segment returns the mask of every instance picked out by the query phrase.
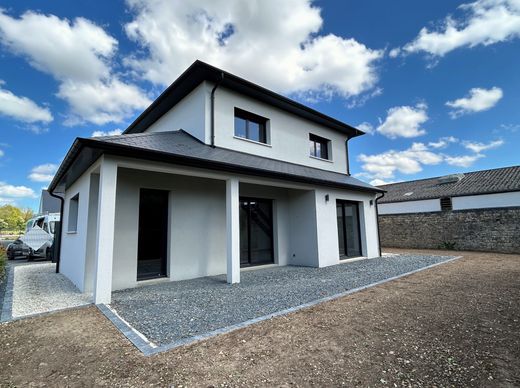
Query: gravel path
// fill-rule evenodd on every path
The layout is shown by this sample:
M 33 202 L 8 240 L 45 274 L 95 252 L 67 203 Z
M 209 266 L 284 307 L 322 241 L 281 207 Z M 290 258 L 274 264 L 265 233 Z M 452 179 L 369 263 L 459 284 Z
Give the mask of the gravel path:
M 12 311 L 12 317 L 14 318 L 66 308 L 79 306 L 91 303 L 91 297 L 87 294 L 81 294 L 70 280 L 67 279 L 64 275 L 55 273 L 55 264 L 51 263 L 35 264 L 29 263 L 14 266 L 14 277 Z
M 171 282 L 114 292 L 111 307 L 135 328 L 156 344 L 166 344 L 252 319 L 369 284 L 450 259 L 453 256 L 413 255 L 395 255 L 375 259 L 359 261 L 322 268 L 296 267 L 279 267 L 241 272 L 241 283 L 231 286 L 227 284 L 224 275 L 177 282 Z

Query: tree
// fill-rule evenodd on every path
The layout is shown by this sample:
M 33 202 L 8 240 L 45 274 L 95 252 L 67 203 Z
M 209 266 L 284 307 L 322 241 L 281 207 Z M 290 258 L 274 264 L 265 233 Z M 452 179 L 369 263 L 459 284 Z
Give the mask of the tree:
M 33 214 L 32 210 L 28 209 L 23 210 L 15 206 L 11 205 L 4 205 L 0 207 L 0 219 L 2 219 L 4 223 L 2 229 L 6 230 L 5 229 L 13 231 L 19 231 L 24 229 L 27 221 L 31 218 Z

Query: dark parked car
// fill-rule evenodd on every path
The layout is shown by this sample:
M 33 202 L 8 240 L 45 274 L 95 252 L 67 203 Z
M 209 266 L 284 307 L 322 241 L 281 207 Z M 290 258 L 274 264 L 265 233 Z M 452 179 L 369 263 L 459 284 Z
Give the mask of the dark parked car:
M 13 260 L 17 258 L 27 258 L 31 253 L 31 248 L 19 239 L 18 239 L 8 245 L 7 248 L 7 256 L 9 260 Z

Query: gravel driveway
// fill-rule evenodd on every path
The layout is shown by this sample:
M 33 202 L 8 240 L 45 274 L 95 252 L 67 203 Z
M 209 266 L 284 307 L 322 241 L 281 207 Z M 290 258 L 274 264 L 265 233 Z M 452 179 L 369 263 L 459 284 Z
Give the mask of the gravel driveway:
M 322 268 L 297 267 L 291 266 L 241 272 L 241 283 L 230 286 L 226 282 L 225 275 L 191 280 L 164 283 L 113 292 L 111 307 L 130 324 L 157 345 L 163 345 L 263 316 L 360 287 L 450 259 L 453 256 L 413 255 L 396 255 L 380 258 L 353 262 Z
M 8 285 L 12 290 L 12 300 L 5 300 L 4 303 L 11 303 L 11 318 L 15 318 L 67 308 L 85 305 L 91 303 L 91 296 L 87 294 L 81 294 L 74 284 L 63 275 L 55 273 L 56 265 L 52 263 L 10 263 L 9 271 L 14 271 L 13 284 Z

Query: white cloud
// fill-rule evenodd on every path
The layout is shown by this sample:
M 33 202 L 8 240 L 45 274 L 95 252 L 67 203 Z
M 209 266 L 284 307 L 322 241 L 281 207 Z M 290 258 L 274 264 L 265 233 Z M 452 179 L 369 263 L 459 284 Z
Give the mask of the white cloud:
M 56 164 L 49 163 L 40 165 L 34 167 L 28 177 L 31 180 L 37 182 L 50 182 L 53 178 L 56 171 L 58 167 Z
M 478 154 L 479 154 L 483 151 L 496 148 L 504 144 L 504 140 L 496 140 L 488 143 L 474 142 L 467 141 L 463 142 L 463 146 L 467 149 L 468 149 Z
M 27 123 L 33 123 L 37 122 L 48 123 L 52 121 L 53 117 L 48 108 L 41 107 L 29 98 L 21 96 L 17 96 L 10 91 L 0 87 L 0 114 Z
M 468 96 L 451 101 L 446 102 L 446 105 L 454 109 L 450 114 L 453 119 L 465 114 L 484 111 L 494 107 L 503 96 L 503 93 L 501 89 L 497 87 L 490 88 L 492 89 L 474 88 L 471 89 Z
M 430 151 L 427 146 L 422 143 L 413 143 L 411 147 L 403 151 L 390 150 L 380 154 L 368 155 L 363 154 L 359 155 L 358 160 L 362 162 L 362 169 L 373 178 L 385 179 L 394 178 L 396 172 L 407 174 L 414 174 L 422 171 L 422 165 L 435 165 L 443 162 L 443 156 Z
M 358 125 L 355 127 L 362 131 L 368 134 L 372 134 L 374 133 L 374 129 L 373 125 L 367 122 L 363 122 Z
M 0 42 L 14 53 L 26 57 L 33 67 L 51 75 L 60 82 L 58 96 L 68 102 L 71 110 L 71 117 L 67 120 L 68 124 L 75 124 L 87 121 L 97 124 L 103 124 L 111 122 L 119 122 L 130 116 L 135 109 L 144 109 L 150 102 L 140 89 L 133 85 L 125 84 L 114 70 L 114 55 L 117 50 L 117 40 L 108 34 L 100 27 L 85 18 L 77 18 L 72 21 L 61 19 L 53 15 L 46 15 L 30 11 L 22 14 L 20 18 L 13 18 L 0 9 Z
M 402 52 L 408 53 L 425 52 L 433 56 L 441 57 L 456 49 L 464 47 L 486 46 L 520 37 L 520 2 L 516 0 L 479 0 L 472 3 L 463 4 L 458 8 L 465 14 L 458 20 L 449 16 L 442 22 L 442 27 L 431 31 L 426 28 L 422 28 L 418 35 L 414 40 L 403 47 Z M 393 49 L 390 54 L 398 54 L 399 50 Z
M 449 137 L 444 137 L 440 138 L 437 142 L 429 142 L 428 145 L 429 146 L 435 149 L 441 149 L 445 148 L 451 143 L 456 143 L 460 140 L 452 136 L 447 136 Z
M 307 0 L 264 0 L 260 1 L 224 0 L 173 1 L 167 0 L 126 0 L 135 18 L 124 27 L 128 37 L 142 46 L 147 54 L 127 58 L 125 62 L 146 79 L 158 85 L 168 85 L 188 66 L 196 59 L 200 59 L 282 93 L 292 93 L 313 97 L 339 95 L 346 98 L 365 92 L 373 88 L 377 81 L 376 62 L 383 56 L 383 51 L 371 49 L 353 39 L 344 38 L 333 34 L 319 34 L 323 23 L 319 8 Z
M 386 185 L 387 184 L 394 183 L 394 181 L 388 181 L 381 179 L 377 178 L 370 181 L 370 183 L 371 185 L 376 186 Z
M 91 136 L 94 137 L 110 136 L 119 135 L 123 132 L 121 129 L 116 129 L 107 131 L 98 130 L 93 132 Z
M 4 155 L 4 151 L 0 149 L 0 157 L 3 157 Z
M 446 155 L 445 160 L 447 164 L 466 168 L 470 166 L 476 161 L 479 159 L 484 157 L 484 155 L 480 154 L 473 154 L 475 155 L 455 156 L 447 156 Z
M 37 197 L 33 189 L 29 188 L 25 186 L 16 186 L 8 184 L 4 182 L 0 182 L 0 197 L 4 198 L 35 198 Z
M 428 120 L 427 109 L 427 105 L 423 103 L 419 103 L 415 107 L 407 106 L 402 106 L 390 108 L 387 112 L 387 117 L 376 129 L 377 132 L 392 139 L 399 137 L 410 138 L 420 136 L 426 134 L 425 130 L 420 126 Z

